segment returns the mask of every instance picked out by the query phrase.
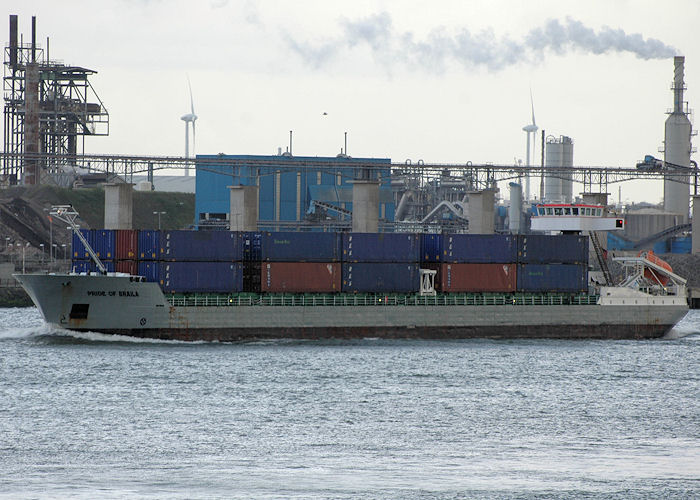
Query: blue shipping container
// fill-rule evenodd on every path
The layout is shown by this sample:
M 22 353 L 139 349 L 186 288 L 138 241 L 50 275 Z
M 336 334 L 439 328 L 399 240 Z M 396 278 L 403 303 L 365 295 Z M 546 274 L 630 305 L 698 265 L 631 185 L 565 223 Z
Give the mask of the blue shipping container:
M 72 258 L 80 260 L 90 259 L 89 253 L 80 239 L 74 231 L 72 234 Z M 86 240 L 90 243 L 90 230 L 86 229 L 79 229 L 80 232 Z
M 160 282 L 160 267 L 159 262 L 155 261 L 140 261 L 138 264 L 138 275 L 145 278 L 147 282 Z
M 164 261 L 198 261 L 221 262 L 233 262 L 242 260 L 242 238 L 240 233 L 228 231 L 193 231 L 181 230 L 179 231 L 161 231 L 160 240 L 160 259 Z
M 114 259 L 116 252 L 116 235 L 114 230 L 100 229 L 91 230 L 92 241 L 88 240 L 99 259 Z
M 588 290 L 588 272 L 587 265 L 575 264 L 518 264 L 517 271 L 517 289 L 521 292 L 584 292 Z
M 331 232 L 263 232 L 261 242 L 261 255 L 263 261 L 278 262 L 338 262 L 340 258 L 339 233 Z
M 419 268 L 418 263 L 342 263 L 342 292 L 392 293 L 411 292 L 418 291 L 420 283 Z
M 143 260 L 158 260 L 160 253 L 160 231 L 156 230 L 140 230 L 138 234 L 138 259 Z
M 587 236 L 573 235 L 531 235 L 520 235 L 518 238 L 518 262 L 526 264 L 545 263 L 578 264 L 588 264 L 589 245 Z
M 160 282 L 163 292 L 216 293 L 242 292 L 243 284 L 243 264 L 230 262 L 160 262 Z
M 411 233 L 342 233 L 342 258 L 343 262 L 408 263 L 420 262 L 420 235 Z
M 517 237 L 509 235 L 454 234 L 445 234 L 443 238 L 443 262 L 450 263 L 515 263 L 517 255 Z
M 424 233 L 420 235 L 421 241 L 421 253 L 420 258 L 421 262 L 442 262 L 442 252 L 443 236 L 442 234 L 428 233 Z
M 248 262 L 254 262 L 261 261 L 261 245 L 262 233 L 258 232 L 241 232 L 242 241 L 243 261 Z
M 103 229 L 94 230 L 80 229 L 81 234 L 84 236 L 88 243 L 95 253 L 100 259 L 109 260 L 114 259 L 116 248 L 116 244 L 115 231 Z M 89 253 L 78 236 L 73 232 L 72 241 L 72 257 L 75 259 L 90 259 Z
M 71 271 L 77 273 L 87 273 L 98 272 L 98 269 L 95 263 L 91 260 L 73 260 L 71 266 Z M 115 265 L 114 261 L 109 261 L 101 260 L 101 261 L 107 272 L 115 272 Z

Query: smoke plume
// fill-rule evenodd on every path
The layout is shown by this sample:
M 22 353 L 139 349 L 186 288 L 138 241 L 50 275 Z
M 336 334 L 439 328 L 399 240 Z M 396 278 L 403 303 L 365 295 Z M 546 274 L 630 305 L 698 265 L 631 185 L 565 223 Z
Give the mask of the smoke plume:
M 639 33 L 626 34 L 624 30 L 607 27 L 595 30 L 574 19 L 568 18 L 564 22 L 554 19 L 546 21 L 543 26 L 532 29 L 521 39 L 512 39 L 506 36 L 499 37 L 490 29 L 475 33 L 463 28 L 455 32 L 449 32 L 443 27 L 432 30 L 426 37 L 419 39 L 410 31 L 398 32 L 393 28 L 391 16 L 386 12 L 355 20 L 340 19 L 340 36 L 317 43 L 301 42 L 287 35 L 287 43 L 306 63 L 316 68 L 322 67 L 341 56 L 342 51 L 367 46 L 376 61 L 389 71 L 393 65 L 402 64 L 410 67 L 417 66 L 435 71 L 442 71 L 450 62 L 456 62 L 468 69 L 483 67 L 491 71 L 497 71 L 520 62 L 533 63 L 552 53 L 561 55 L 575 51 L 590 54 L 629 53 L 646 60 L 672 57 L 678 52 L 658 39 L 645 38 Z

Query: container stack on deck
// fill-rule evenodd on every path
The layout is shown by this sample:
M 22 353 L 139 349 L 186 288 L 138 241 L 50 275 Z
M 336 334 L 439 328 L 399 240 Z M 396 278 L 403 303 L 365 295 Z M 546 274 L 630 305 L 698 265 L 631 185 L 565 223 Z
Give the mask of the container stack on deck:
M 239 292 L 300 293 L 409 293 L 419 291 L 419 268 L 436 270 L 436 290 L 443 293 L 536 293 L 557 292 L 576 293 L 587 291 L 588 240 L 585 236 L 425 234 L 395 233 L 256 232 L 120 230 L 81 230 L 108 270 L 141 275 L 149 281 L 158 282 L 165 293 L 235 293 Z M 96 269 L 79 239 L 73 236 L 73 271 L 93 273 Z
M 409 233 L 342 233 L 343 263 L 342 271 L 343 275 L 343 281 L 342 292 L 390 293 L 413 292 L 418 290 L 420 285 L 419 264 L 420 242 L 420 235 Z
M 556 236 L 542 235 L 521 235 L 518 239 L 518 255 L 517 290 L 523 292 L 539 292 L 543 291 L 560 292 L 576 292 L 586 290 L 588 285 L 588 240 L 587 236 L 571 235 L 560 235 Z
M 341 291 L 341 275 L 340 254 L 337 233 L 293 232 L 263 232 L 261 236 L 261 291 L 283 293 L 332 293 Z
M 243 239 L 240 233 L 224 231 L 161 231 L 160 236 L 160 284 L 164 292 L 212 292 L 216 293 L 239 292 L 243 290 Z
M 457 234 L 431 235 L 425 234 L 422 258 L 428 268 L 436 270 L 436 290 L 443 292 L 493 292 L 512 293 L 516 288 L 517 237 L 509 235 L 477 235 Z

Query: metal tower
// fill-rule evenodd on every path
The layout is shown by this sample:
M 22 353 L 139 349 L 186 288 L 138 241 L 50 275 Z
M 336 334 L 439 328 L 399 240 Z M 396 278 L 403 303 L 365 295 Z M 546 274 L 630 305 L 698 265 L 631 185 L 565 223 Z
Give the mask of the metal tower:
M 3 86 L 4 106 L 4 128 L 3 141 L 4 151 L 11 154 L 5 156 L 0 177 L 0 185 L 21 184 L 31 185 L 46 182 L 56 182 L 66 170 L 75 167 L 75 154 L 84 153 L 84 136 L 109 135 L 109 114 L 89 82 L 89 77 L 97 72 L 86 68 L 66 65 L 49 59 L 47 37 L 46 50 L 38 47 L 36 41 L 36 18 L 32 17 L 31 43 L 25 44 L 22 39 L 18 39 L 17 15 L 10 15 L 10 41 L 5 50 Z

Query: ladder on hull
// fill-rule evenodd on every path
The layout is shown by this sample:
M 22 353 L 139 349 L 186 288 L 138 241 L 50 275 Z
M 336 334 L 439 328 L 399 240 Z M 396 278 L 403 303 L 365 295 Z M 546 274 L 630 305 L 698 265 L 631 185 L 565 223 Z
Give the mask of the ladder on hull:
M 607 264 L 607 259 L 606 259 L 596 233 L 595 231 L 589 231 L 589 234 L 597 259 L 599 265 L 603 274 L 607 286 L 612 286 L 613 282 L 611 273 Z

